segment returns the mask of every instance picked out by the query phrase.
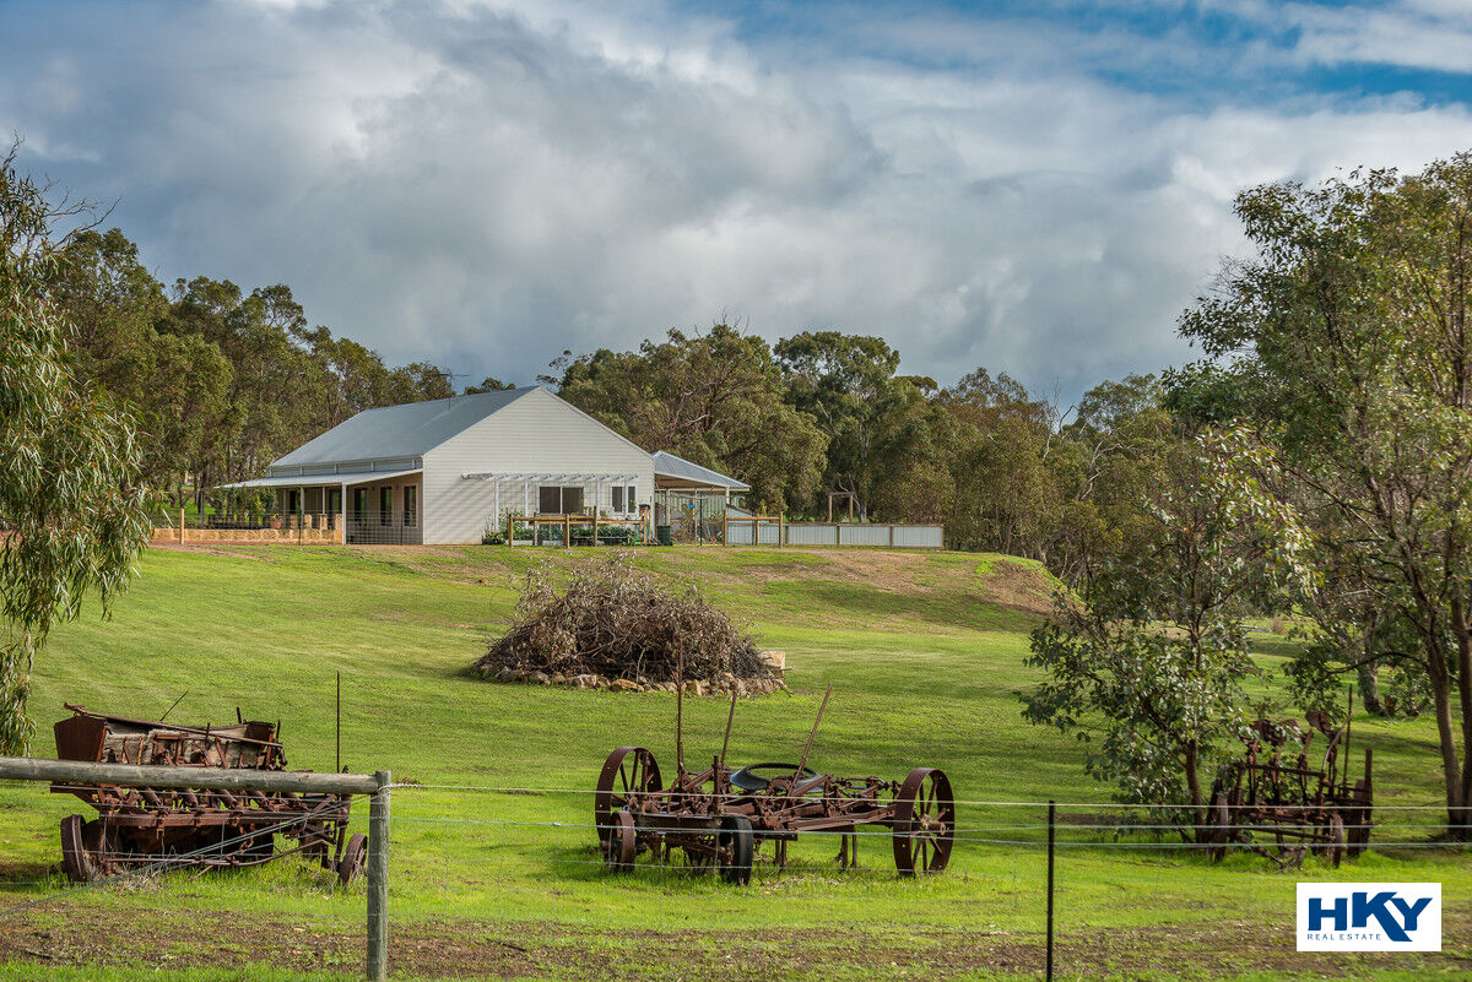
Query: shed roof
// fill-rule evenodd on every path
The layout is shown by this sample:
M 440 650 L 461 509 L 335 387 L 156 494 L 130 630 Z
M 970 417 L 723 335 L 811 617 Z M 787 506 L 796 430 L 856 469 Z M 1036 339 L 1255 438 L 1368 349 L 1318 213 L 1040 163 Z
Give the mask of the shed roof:
M 741 491 L 750 490 L 750 486 L 736 479 L 707 468 L 665 451 L 658 451 L 653 454 L 654 471 L 657 477 L 662 477 L 686 480 L 693 483 Z
M 273 462 L 272 467 L 319 464 L 380 458 L 419 457 L 537 388 L 524 387 L 365 410 Z

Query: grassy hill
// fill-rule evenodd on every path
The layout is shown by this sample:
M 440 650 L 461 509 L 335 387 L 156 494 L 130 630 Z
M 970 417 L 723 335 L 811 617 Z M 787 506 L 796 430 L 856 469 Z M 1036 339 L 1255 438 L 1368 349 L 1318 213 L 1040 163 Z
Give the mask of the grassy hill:
M 52 755 L 49 726 L 68 701 L 119 714 L 154 717 L 183 695 L 170 719 L 202 721 L 245 715 L 279 720 L 292 766 L 332 769 L 334 673 L 343 673 L 344 764 L 423 785 L 395 791 L 391 868 L 393 964 L 408 975 L 628 976 L 763 973 L 785 976 L 1004 975 L 1040 968 L 1044 896 L 1041 807 L 1012 805 L 1059 799 L 1066 828 L 1058 873 L 1060 963 L 1067 972 L 1206 976 L 1317 970 L 1413 977 L 1468 968 L 1472 865 L 1461 853 L 1388 847 L 1334 872 L 1314 862 L 1292 875 L 1244 853 L 1217 867 L 1169 840 L 1113 842 L 1108 791 L 1084 777 L 1078 742 L 1022 722 L 1017 695 L 1036 680 L 1024 664 L 1028 635 L 1053 586 L 1036 563 L 970 554 L 678 548 L 640 552 L 638 562 L 674 584 L 696 583 L 769 647 L 787 651 L 791 692 L 741 702 L 732 760 L 795 759 L 826 684 L 836 689 L 814 756 L 821 770 L 898 777 L 921 763 L 945 768 L 960 799 L 960 836 L 949 872 L 917 883 L 896 880 L 887 839 L 865 840 L 860 870 L 839 872 L 831 839 L 803 842 L 787 872 L 761 866 L 749 890 L 651 868 L 619 879 L 603 873 L 593 846 L 590 793 L 605 754 L 618 744 L 642 743 L 673 769 L 673 697 L 486 684 L 466 670 L 506 622 L 529 564 L 582 562 L 587 552 L 493 548 L 376 549 L 244 547 L 212 550 L 152 549 L 110 623 L 92 613 L 58 631 L 37 666 L 32 711 L 43 726 L 34 752 Z M 77 804 L 37 786 L 0 786 L 0 978 L 99 978 L 93 963 L 113 966 L 120 979 L 145 966 L 182 978 L 323 977 L 357 972 L 362 952 L 363 886 L 337 891 L 326 874 L 290 859 L 253 872 L 172 875 L 140 886 L 69 889 L 58 874 L 57 822 Z M 1292 940 L 1294 882 L 1297 878 L 1443 881 L 1448 954 L 1415 962 L 1296 955 Z M 1435 737 L 1427 721 L 1387 723 L 1357 717 L 1354 737 L 1376 745 L 1378 804 L 1436 804 Z M 687 754 L 696 761 L 718 750 L 726 705 L 710 699 L 687 702 Z M 1386 813 L 1381 842 L 1422 842 L 1426 832 L 1404 823 L 1439 820 L 1435 810 Z M 1289 642 L 1264 630 L 1260 662 L 1271 673 Z

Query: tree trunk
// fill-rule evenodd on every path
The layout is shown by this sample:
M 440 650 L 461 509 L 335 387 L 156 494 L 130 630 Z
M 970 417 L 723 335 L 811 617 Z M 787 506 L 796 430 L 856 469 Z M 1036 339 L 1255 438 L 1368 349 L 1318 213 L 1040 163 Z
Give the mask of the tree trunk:
M 1185 774 L 1193 813 L 1196 819 L 1198 828 L 1197 837 L 1199 841 L 1209 819 L 1204 805 L 1198 771 L 1199 748 L 1195 740 L 1187 742 L 1184 749 L 1185 765 Z
M 1455 830 L 1465 824 L 1462 817 L 1464 800 L 1461 794 L 1461 770 L 1453 726 L 1450 699 L 1450 681 L 1441 640 L 1433 635 L 1423 635 L 1427 646 L 1428 662 L 1428 674 L 1432 688 L 1434 708 L 1443 767 L 1449 830 L 1455 834 Z
M 1361 702 L 1365 710 L 1373 715 L 1382 716 L 1386 715 L 1378 692 L 1378 665 L 1366 660 L 1360 663 L 1357 668 L 1357 676 L 1361 697 Z M 1367 659 L 1369 654 L 1368 649 L 1364 654 Z M 1366 649 L 1370 648 L 1367 642 Z
M 1472 749 L 1472 629 L 1468 625 L 1466 607 L 1460 592 L 1453 594 L 1451 602 L 1452 625 L 1457 642 L 1457 680 L 1463 756 Z M 1459 799 L 1452 822 L 1456 838 L 1464 840 L 1472 836 L 1472 818 L 1468 806 L 1472 801 L 1472 771 L 1464 761 L 1460 766 Z

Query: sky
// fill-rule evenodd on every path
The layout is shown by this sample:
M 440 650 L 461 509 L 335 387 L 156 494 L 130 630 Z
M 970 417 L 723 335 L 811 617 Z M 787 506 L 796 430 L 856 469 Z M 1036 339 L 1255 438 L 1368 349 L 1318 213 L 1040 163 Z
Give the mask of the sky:
M 391 363 L 431 359 L 468 384 L 488 375 L 528 383 L 562 350 L 626 349 L 669 330 L 732 320 L 771 340 L 813 328 L 882 335 L 903 354 L 902 370 L 949 384 L 977 366 L 1012 374 L 1038 393 L 1068 401 L 1096 382 L 1195 358 L 1175 332 L 1178 313 L 1208 288 L 1223 259 L 1247 252 L 1231 207 L 1239 189 L 1271 180 L 1319 181 L 1364 165 L 1412 169 L 1472 146 L 1472 2 L 1433 0 L 1356 4 L 1227 0 L 1021 0 L 992 3 L 519 3 L 474 0 L 56 3 L 0 0 L 0 129 L 23 136 L 22 168 L 106 205 L 161 280 L 205 274 L 251 287 L 287 282 L 314 322 L 373 346 Z

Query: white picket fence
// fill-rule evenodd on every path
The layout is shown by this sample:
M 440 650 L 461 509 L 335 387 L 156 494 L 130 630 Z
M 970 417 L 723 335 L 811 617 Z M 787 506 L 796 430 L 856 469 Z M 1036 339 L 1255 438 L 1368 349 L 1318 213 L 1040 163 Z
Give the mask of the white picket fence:
M 943 547 L 943 525 L 815 523 L 779 523 L 775 521 L 737 521 L 733 519 L 727 527 L 727 545 L 766 545 L 854 547 L 917 548 L 939 549 Z

